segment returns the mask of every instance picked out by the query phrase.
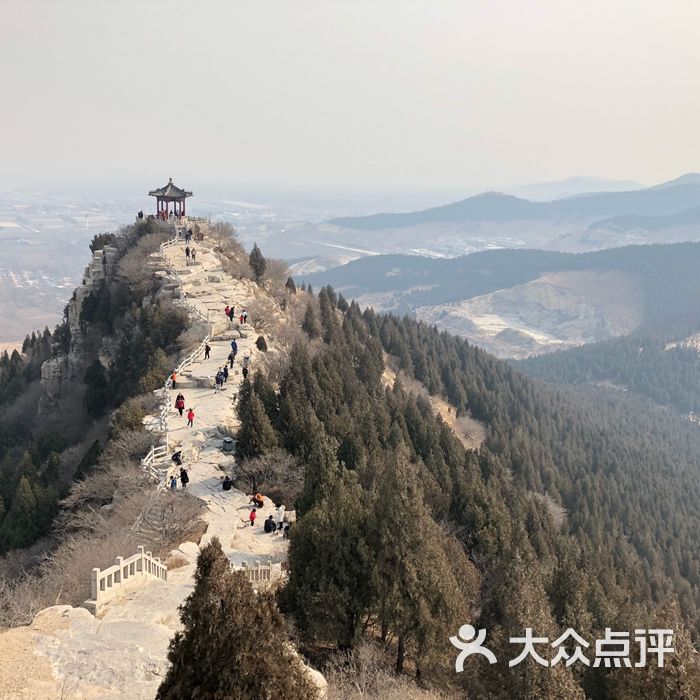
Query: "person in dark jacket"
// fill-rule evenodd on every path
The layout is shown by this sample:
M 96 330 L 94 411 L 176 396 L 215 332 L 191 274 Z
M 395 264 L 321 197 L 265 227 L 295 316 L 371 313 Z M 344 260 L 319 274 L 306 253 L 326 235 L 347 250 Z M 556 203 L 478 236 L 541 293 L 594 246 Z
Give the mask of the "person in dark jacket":
M 178 451 L 173 454 L 171 458 L 174 463 L 178 466 L 180 466 L 183 464 L 182 459 L 182 451 Z
M 181 485 L 184 490 L 189 482 L 189 477 L 187 471 L 184 467 L 180 467 L 180 477 Z
M 210 356 L 211 348 L 208 343 L 206 343 L 204 349 L 204 358 L 205 360 L 209 359 Z
M 265 519 L 264 526 L 264 533 L 274 533 L 276 530 L 276 524 L 273 515 L 270 515 L 266 521 Z
M 234 483 L 232 479 L 227 475 L 226 475 L 222 483 L 222 488 L 224 491 L 228 491 L 232 489 Z

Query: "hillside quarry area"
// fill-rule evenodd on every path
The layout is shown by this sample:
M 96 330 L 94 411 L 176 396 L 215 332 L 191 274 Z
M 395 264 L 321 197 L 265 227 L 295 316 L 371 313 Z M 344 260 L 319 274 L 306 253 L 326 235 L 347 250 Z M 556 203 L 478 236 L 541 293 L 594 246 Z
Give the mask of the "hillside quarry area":
M 197 243 L 196 264 L 187 264 L 184 239 L 153 256 L 180 278 L 180 296 L 210 321 L 210 359 L 201 356 L 177 378 L 176 388 L 169 388 L 169 443 L 164 465 L 159 465 L 163 481 L 171 453 L 181 450 L 190 479 L 186 491 L 203 503 L 202 517 L 207 529 L 199 542 L 183 541 L 166 560 L 168 567 L 167 582 L 142 576 L 138 586 L 125 587 L 125 591 L 99 609 L 96 617 L 85 608 L 59 605 L 40 611 L 30 625 L 0 632 L 0 657 L 4 663 L 0 683 L 0 698 L 153 699 L 167 669 L 168 643 L 180 626 L 178 608 L 193 589 L 193 576 L 199 549 L 217 536 L 233 566 L 269 564 L 271 582 L 281 577 L 288 546 L 281 532 L 272 535 L 264 533 L 261 522 L 276 510 L 269 498 L 259 511 L 257 527 L 249 527 L 249 496 L 235 489 L 222 491 L 223 477 L 233 473 L 234 456 L 222 449 L 223 439 L 238 429 L 235 406 L 244 363 L 253 371 L 262 365 L 261 353 L 256 347 L 252 326 L 230 322 L 222 311 L 230 302 L 243 309 L 265 293 L 250 280 L 235 278 L 225 272 L 214 241 L 206 239 Z M 226 363 L 234 337 L 238 345 L 237 361 L 220 393 L 214 389 L 214 375 Z M 179 416 L 174 407 L 176 395 L 182 392 L 195 414 L 193 427 L 187 427 L 187 415 Z M 268 338 L 268 357 L 278 352 L 273 341 Z M 308 670 L 321 688 L 325 683 L 319 673 Z M 157 427 L 157 415 L 146 419 L 147 425 Z M 185 497 L 180 490 L 169 495 L 174 499 Z M 134 552 L 123 552 L 125 559 Z

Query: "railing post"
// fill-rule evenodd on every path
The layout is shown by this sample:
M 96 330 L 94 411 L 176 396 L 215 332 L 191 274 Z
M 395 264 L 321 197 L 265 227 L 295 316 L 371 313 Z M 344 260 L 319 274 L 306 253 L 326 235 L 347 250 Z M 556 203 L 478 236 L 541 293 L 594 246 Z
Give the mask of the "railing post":
M 115 574 L 114 580 L 115 584 L 122 584 L 122 567 L 123 557 L 120 556 L 115 558 L 115 564 L 118 568 L 118 570 Z
M 99 590 L 98 581 L 100 573 L 100 569 L 96 567 L 92 569 L 91 580 L 91 598 L 97 603 L 98 594 Z

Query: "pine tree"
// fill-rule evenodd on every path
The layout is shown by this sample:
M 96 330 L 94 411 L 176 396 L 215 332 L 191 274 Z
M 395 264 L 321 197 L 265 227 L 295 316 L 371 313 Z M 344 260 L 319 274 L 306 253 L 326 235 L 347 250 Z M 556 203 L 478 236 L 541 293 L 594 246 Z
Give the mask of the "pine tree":
M 312 638 L 334 644 L 342 649 L 349 649 L 358 641 L 363 620 L 371 602 L 371 574 L 374 556 L 368 543 L 368 508 L 354 473 L 339 470 L 326 485 L 327 493 L 316 505 L 299 519 L 292 530 L 289 555 L 290 569 L 290 580 L 284 595 L 301 629 Z
M 249 257 L 249 265 L 256 282 L 259 284 L 265 273 L 267 266 L 267 262 L 258 246 L 255 242 Z
M 312 339 L 316 338 L 320 336 L 320 330 L 312 302 L 310 301 L 307 305 L 302 325 L 302 330 Z
M 296 285 L 292 277 L 290 276 L 289 276 L 285 284 L 285 288 L 292 294 L 296 294 L 297 290 Z
M 266 413 L 262 402 L 255 392 L 251 392 L 247 408 L 240 416 L 241 424 L 237 437 L 236 448 L 236 455 L 239 460 L 258 456 L 273 451 L 278 445 L 277 437 L 273 427 Z
M 12 500 L 12 504 L 3 522 L 0 531 L 0 544 L 3 550 L 21 547 L 34 541 L 37 534 L 37 522 L 38 512 L 36 499 L 27 476 L 23 476 L 20 480 Z
M 284 631 L 284 623 L 270 595 L 263 592 L 256 593 L 241 572 L 233 572 L 217 538 L 202 549 L 198 558 L 194 589 L 180 608 L 183 631 L 177 633 L 171 642 L 168 656 L 170 667 L 157 693 L 158 700 L 181 700 L 185 698 L 206 698 L 210 700 L 247 700 L 251 698 L 317 698 L 318 692 L 306 674 L 300 661 L 292 652 Z
M 266 414 L 273 423 L 276 421 L 279 411 L 278 398 L 273 387 L 260 370 L 257 370 L 254 376 L 252 386 L 253 390 L 261 401 L 265 409 Z
M 445 632 L 456 620 L 467 619 L 468 612 L 442 543 L 443 536 L 427 510 L 418 481 L 415 466 L 410 464 L 405 448 L 399 448 L 392 461 L 386 464 L 381 480 L 374 514 L 377 560 L 374 577 L 378 615 L 383 631 L 393 634 L 397 639 L 396 662 L 396 673 L 402 673 L 407 657 L 422 665 L 418 669 L 428 668 L 451 656 Z

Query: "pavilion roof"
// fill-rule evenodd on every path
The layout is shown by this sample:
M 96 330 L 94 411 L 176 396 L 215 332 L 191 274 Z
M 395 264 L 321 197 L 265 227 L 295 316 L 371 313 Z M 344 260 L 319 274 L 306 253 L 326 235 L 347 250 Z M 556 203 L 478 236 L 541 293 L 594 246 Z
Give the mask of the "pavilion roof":
M 161 197 L 162 198 L 183 199 L 192 196 L 192 192 L 180 188 L 173 184 L 172 178 L 169 178 L 169 182 L 163 187 L 149 192 L 149 196 Z

